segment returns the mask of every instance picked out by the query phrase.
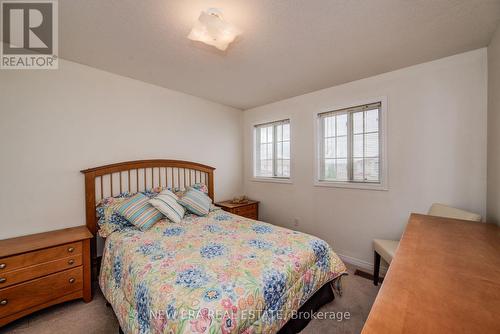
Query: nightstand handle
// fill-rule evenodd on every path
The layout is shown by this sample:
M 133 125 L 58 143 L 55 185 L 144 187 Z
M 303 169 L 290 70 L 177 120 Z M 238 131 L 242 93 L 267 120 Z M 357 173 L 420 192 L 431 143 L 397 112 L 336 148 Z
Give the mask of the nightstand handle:
M 0 301 L 0 305 L 3 306 L 7 305 L 8 304 L 8 300 L 6 299 L 4 299 Z
M 6 278 L 2 277 L 0 279 L 0 283 L 4 283 L 8 280 Z
M 73 247 L 69 247 L 67 250 L 69 251 L 67 252 L 71 252 L 70 253 L 74 251 L 74 248 Z
M 0 269 L 4 269 L 6 266 L 6 264 L 4 263 L 0 263 Z
M 73 277 L 69 279 L 69 283 L 71 283 L 71 284 L 75 282 L 75 277 L 74 279 Z
M 74 259 L 70 259 L 69 261 L 68 259 L 68 264 L 71 265 L 73 265 L 75 263 Z

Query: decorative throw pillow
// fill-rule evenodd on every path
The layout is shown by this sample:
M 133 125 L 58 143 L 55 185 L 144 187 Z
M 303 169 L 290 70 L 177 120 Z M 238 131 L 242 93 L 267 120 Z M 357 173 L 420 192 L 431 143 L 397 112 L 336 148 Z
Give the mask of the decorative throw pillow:
M 185 189 L 182 189 L 178 187 L 173 187 L 175 188 L 168 188 L 168 190 L 169 190 L 176 195 L 178 199 L 182 197 L 184 195 L 185 191 Z
M 193 188 L 202 192 L 208 195 L 208 187 L 203 183 L 196 183 L 190 187 Z
M 175 223 L 180 223 L 185 213 L 185 208 L 177 202 L 179 198 L 173 193 L 169 190 L 164 190 L 159 194 L 148 202 L 163 214 L 170 220 Z
M 127 199 L 115 207 L 115 211 L 141 230 L 144 231 L 150 228 L 154 224 L 162 218 L 162 213 L 148 203 L 149 199 L 147 196 L 141 193 L 138 193 L 133 196 Z
M 210 207 L 212 202 L 210 198 L 203 192 L 193 188 L 189 188 L 186 192 L 182 198 L 178 202 L 183 206 L 189 211 L 199 216 L 204 216 L 209 213 Z
M 168 189 L 170 188 L 162 186 L 158 186 L 156 187 L 142 191 L 140 192 L 150 198 L 154 198 L 156 196 L 161 192 L 164 190 Z
M 96 211 L 98 219 L 99 230 L 98 232 L 101 237 L 106 238 L 115 231 L 119 231 L 123 230 L 127 228 L 134 228 L 134 226 L 124 218 L 115 212 L 115 206 L 123 202 L 127 197 L 111 197 L 105 199 L 97 206 Z

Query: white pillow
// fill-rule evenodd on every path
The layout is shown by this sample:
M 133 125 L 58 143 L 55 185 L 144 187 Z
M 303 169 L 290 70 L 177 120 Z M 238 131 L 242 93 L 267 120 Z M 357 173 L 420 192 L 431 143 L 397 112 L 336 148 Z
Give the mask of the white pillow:
M 170 220 L 175 223 L 180 223 L 185 213 L 185 209 L 177 202 L 178 198 L 176 195 L 169 190 L 165 190 L 152 199 L 148 202 L 153 206 Z

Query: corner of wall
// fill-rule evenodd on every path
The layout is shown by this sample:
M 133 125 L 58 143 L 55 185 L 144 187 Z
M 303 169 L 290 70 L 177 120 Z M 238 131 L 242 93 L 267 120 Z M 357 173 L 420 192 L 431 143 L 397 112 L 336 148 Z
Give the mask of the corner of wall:
M 497 93 L 500 91 L 500 25 L 498 26 L 487 49 L 488 65 L 488 88 L 487 137 L 487 221 L 493 223 L 500 225 L 500 94 Z

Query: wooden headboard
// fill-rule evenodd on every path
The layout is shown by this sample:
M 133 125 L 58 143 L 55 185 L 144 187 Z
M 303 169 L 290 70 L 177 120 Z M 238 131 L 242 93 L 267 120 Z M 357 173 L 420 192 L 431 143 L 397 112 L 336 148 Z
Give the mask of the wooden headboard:
M 133 193 L 161 186 L 184 189 L 198 182 L 202 182 L 206 184 L 208 188 L 210 198 L 214 201 L 214 172 L 215 168 L 197 163 L 185 161 L 157 159 L 155 160 L 143 160 L 124 162 L 86 169 L 81 171 L 85 176 L 85 194 L 86 224 L 88 228 L 94 236 L 91 249 L 93 262 L 95 262 L 96 256 L 96 238 L 98 229 L 96 213 L 96 206 L 101 199 L 108 197 L 115 196 L 125 191 Z

